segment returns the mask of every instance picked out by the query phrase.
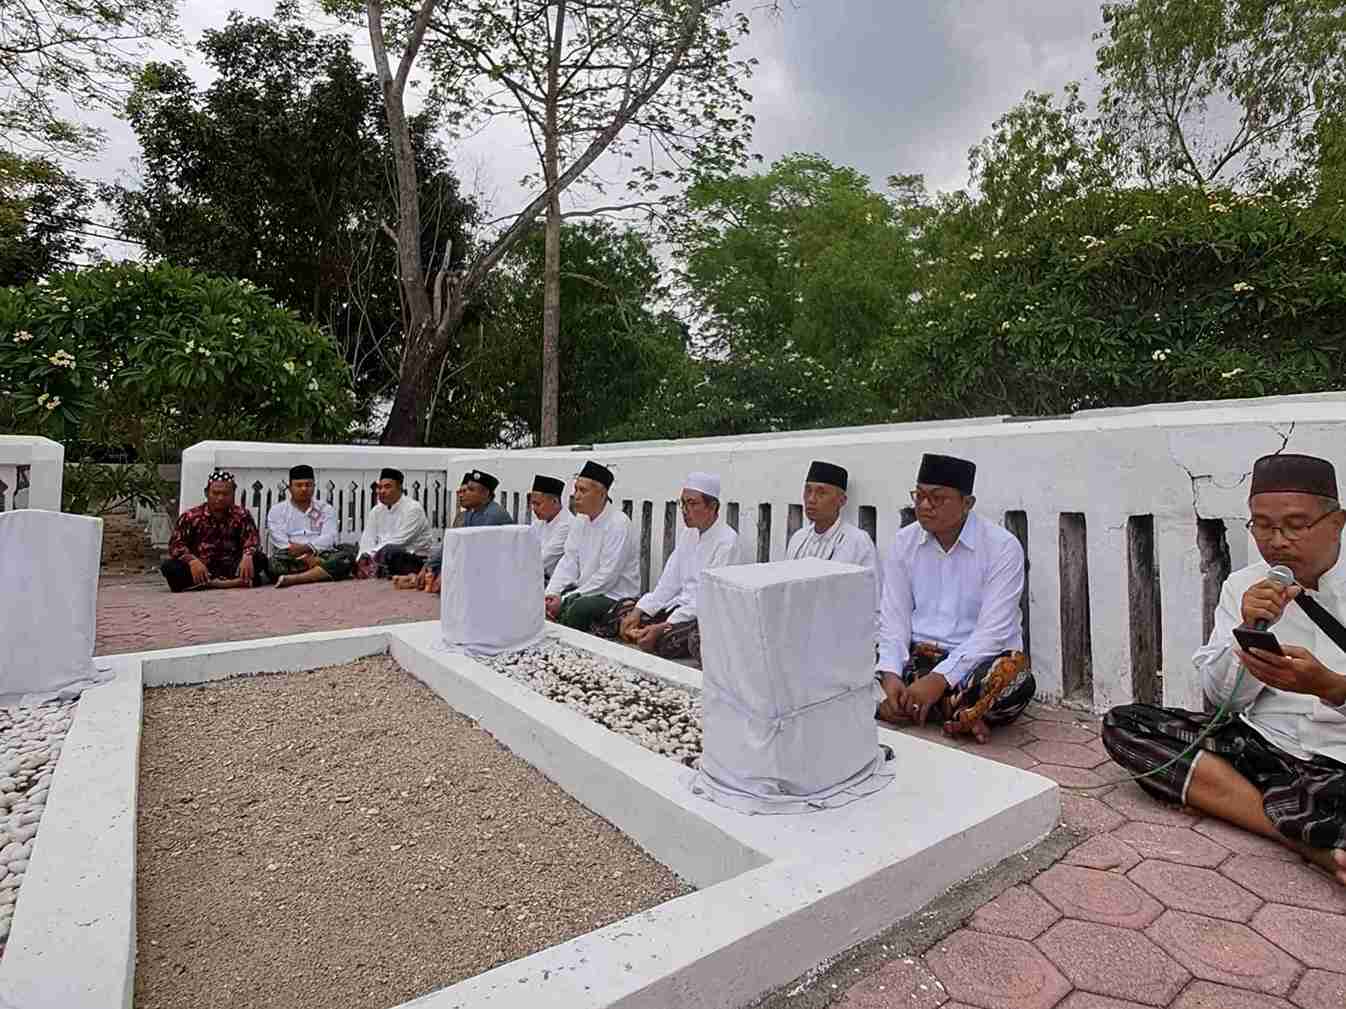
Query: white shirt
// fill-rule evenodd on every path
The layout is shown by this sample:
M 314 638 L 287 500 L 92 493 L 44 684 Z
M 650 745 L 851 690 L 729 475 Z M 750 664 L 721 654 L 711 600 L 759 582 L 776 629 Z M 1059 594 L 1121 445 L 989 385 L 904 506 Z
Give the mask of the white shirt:
M 1284 691 L 1264 684 L 1247 672 L 1235 693 L 1234 684 L 1240 665 L 1232 652 L 1234 628 L 1242 623 L 1242 596 L 1252 585 L 1266 577 L 1270 566 L 1263 560 L 1232 573 L 1224 583 L 1209 642 L 1195 653 L 1193 660 L 1200 675 L 1204 694 L 1218 704 L 1233 693 L 1230 710 L 1241 714 L 1244 721 L 1273 745 L 1302 760 L 1319 753 L 1346 764 L 1346 706 L 1335 709 L 1312 695 Z M 1297 645 L 1308 649 L 1321 663 L 1333 671 L 1346 674 L 1346 655 L 1311 621 L 1298 604 L 1291 602 L 1271 629 L 1281 645 Z M 1336 564 L 1319 579 L 1319 591 L 1307 593 L 1340 621 L 1346 618 L 1346 544 Z
M 630 521 L 620 507 L 610 501 L 596 518 L 574 516 L 567 538 L 564 552 L 553 573 L 546 589 L 547 595 L 559 595 L 569 587 L 581 594 L 602 594 L 614 599 L 635 597 L 640 592 L 638 548 Z
M 541 521 L 535 517 L 529 529 L 538 540 L 541 550 L 544 577 L 550 578 L 565 551 L 565 547 L 574 516 L 566 507 L 562 507 L 551 521 Z
M 826 532 L 819 534 L 814 523 L 807 522 L 791 536 L 786 548 L 786 560 L 812 557 L 857 565 L 873 570 L 875 578 L 875 597 L 876 617 L 880 599 L 883 573 L 879 566 L 876 548 L 870 536 L 858 527 L 839 518 Z
M 395 545 L 421 556 L 430 556 L 434 551 L 431 525 L 420 503 L 413 498 L 404 494 L 391 508 L 380 502 L 370 512 L 359 545 L 359 556 L 372 556 L 385 546 Z
M 913 522 L 896 533 L 883 559 L 883 593 L 880 621 L 878 669 L 900 673 L 908 660 L 911 641 L 932 642 L 949 653 L 934 669 L 953 686 L 959 686 L 976 665 L 1007 650 L 1022 650 L 1020 598 L 1024 588 L 1024 554 L 1021 544 L 1007 529 L 979 518 L 970 512 L 952 549 L 946 552 L 937 539 Z
M 719 517 L 705 532 L 685 526 L 678 536 L 677 546 L 670 556 L 654 589 L 639 599 L 636 607 L 649 616 L 668 609 L 672 610 L 667 622 L 674 624 L 685 623 L 697 619 L 698 592 L 702 572 L 707 569 L 727 566 L 737 562 L 738 534 Z
M 310 545 L 317 554 L 332 549 L 337 542 L 337 516 L 332 504 L 315 499 L 311 500 L 308 510 L 300 510 L 288 499 L 275 503 L 268 512 L 267 526 L 271 551 L 284 551 L 291 543 Z

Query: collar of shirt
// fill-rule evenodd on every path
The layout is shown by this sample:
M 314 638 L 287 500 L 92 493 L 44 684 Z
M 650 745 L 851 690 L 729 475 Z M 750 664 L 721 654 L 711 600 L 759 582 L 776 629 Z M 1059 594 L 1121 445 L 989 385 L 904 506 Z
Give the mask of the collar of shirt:
M 1337 560 L 1319 579 L 1320 590 L 1324 590 L 1335 596 L 1341 597 L 1346 591 L 1346 544 L 1339 544 L 1339 552 Z
M 974 512 L 969 512 L 958 537 L 955 543 L 955 547 L 961 545 L 971 551 L 976 552 L 976 540 L 975 525 L 977 518 Z M 922 529 L 917 543 L 918 547 L 923 547 L 929 542 L 934 542 L 936 546 L 942 547 L 931 533 Z M 954 551 L 950 550 L 942 552 L 951 553 Z

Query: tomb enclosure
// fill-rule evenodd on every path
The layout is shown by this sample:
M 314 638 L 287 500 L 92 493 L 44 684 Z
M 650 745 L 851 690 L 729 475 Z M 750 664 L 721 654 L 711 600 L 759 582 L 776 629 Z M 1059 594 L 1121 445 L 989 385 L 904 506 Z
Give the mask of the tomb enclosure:
M 850 490 L 845 515 L 883 543 L 912 518 L 908 495 L 923 451 L 963 456 L 977 462 L 977 509 L 984 517 L 1005 524 L 1026 546 L 1025 640 L 1043 701 L 1064 701 L 1099 711 L 1133 700 L 1199 708 L 1202 700 L 1189 658 L 1206 636 L 1223 578 L 1257 555 L 1245 528 L 1247 483 L 1254 458 L 1281 450 L 1324 455 L 1346 467 L 1346 392 L 1083 411 L 1062 417 L 996 417 L 733 437 L 620 443 L 519 450 L 398 449 L 375 446 L 298 446 L 232 442 L 202 442 L 183 453 L 181 508 L 199 504 L 206 476 L 218 465 L 238 475 L 240 500 L 260 518 L 285 492 L 286 472 L 293 461 L 310 461 L 319 471 L 318 495 L 337 506 L 344 541 L 359 539 L 381 466 L 395 465 L 407 473 L 406 492 L 421 500 L 437 529 L 450 527 L 457 511 L 454 492 L 464 471 L 476 467 L 499 476 L 498 501 L 519 520 L 528 521 L 526 495 L 536 473 L 571 479 L 586 458 L 596 458 L 616 473 L 613 497 L 639 530 L 641 580 L 652 586 L 676 543 L 680 481 L 690 470 L 712 470 L 723 477 L 725 515 L 731 526 L 756 529 L 758 561 L 779 560 L 803 517 L 799 492 L 810 460 L 825 459 L 850 469 Z

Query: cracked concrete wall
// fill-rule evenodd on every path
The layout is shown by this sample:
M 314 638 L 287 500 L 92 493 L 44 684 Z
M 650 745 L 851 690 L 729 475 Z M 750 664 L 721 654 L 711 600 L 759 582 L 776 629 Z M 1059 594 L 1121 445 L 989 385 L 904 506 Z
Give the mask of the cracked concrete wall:
M 1135 683 L 1157 683 L 1163 703 L 1201 707 L 1190 659 L 1202 638 L 1210 558 L 1203 569 L 1201 520 L 1225 520 L 1230 564 L 1236 570 L 1257 554 L 1239 523 L 1246 519 L 1247 480 L 1255 457 L 1284 450 L 1322 455 L 1346 465 L 1346 392 L 1089 411 L 1064 419 L 1029 420 L 998 418 L 663 443 L 506 451 L 410 450 L 324 446 L 314 465 L 351 471 L 379 465 L 380 456 L 415 451 L 418 469 L 444 471 L 451 481 L 465 468 L 478 467 L 498 475 L 505 497 L 525 496 L 536 473 L 570 479 L 588 457 L 600 459 L 615 472 L 613 499 L 629 506 L 645 547 L 651 579 L 658 579 L 667 549 L 682 479 L 691 469 L 720 472 L 725 503 L 739 505 L 739 515 L 756 520 L 770 560 L 783 557 L 791 505 L 798 505 L 803 478 L 811 459 L 829 460 L 851 471 L 846 517 L 859 525 L 860 507 L 873 508 L 876 535 L 881 549 L 899 528 L 922 453 L 929 451 L 961 456 L 977 462 L 977 512 L 1003 524 L 1007 512 L 1024 512 L 1027 520 L 1028 600 L 1033 665 L 1043 699 L 1064 696 L 1069 662 L 1086 663 L 1088 690 L 1080 699 L 1098 710 L 1135 698 Z M 1134 669 L 1130 620 L 1133 571 L 1129 518 L 1153 516 L 1154 567 L 1158 575 L 1161 669 Z M 1061 585 L 1061 515 L 1083 515 L 1087 531 L 1088 607 L 1063 605 Z M 204 443 L 189 451 L 202 466 L 208 459 L 279 476 L 302 447 Z M 1089 615 L 1088 656 L 1065 654 L 1062 643 L 1083 640 L 1078 628 L 1062 628 L 1062 611 Z M 201 492 L 189 487 L 185 455 L 183 504 Z

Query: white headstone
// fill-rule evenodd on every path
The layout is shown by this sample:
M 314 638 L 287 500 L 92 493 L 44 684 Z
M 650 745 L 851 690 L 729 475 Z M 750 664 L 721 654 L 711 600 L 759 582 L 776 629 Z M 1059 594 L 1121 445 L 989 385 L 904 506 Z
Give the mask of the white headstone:
M 525 525 L 511 525 L 448 530 L 444 534 L 441 577 L 441 623 L 446 646 L 472 654 L 491 655 L 527 647 L 540 641 L 544 630 L 543 582 L 540 543 Z
M 93 663 L 97 594 L 102 538 L 102 520 L 43 510 L 20 510 L 0 514 L 0 703 L 37 702 L 65 692 L 72 693 L 101 679 Z
M 703 664 L 703 755 L 692 790 L 714 801 L 750 812 L 802 812 L 844 804 L 881 788 L 892 778 L 877 740 L 874 682 L 875 644 L 873 571 L 853 565 L 811 559 L 706 570 L 698 606 Z

